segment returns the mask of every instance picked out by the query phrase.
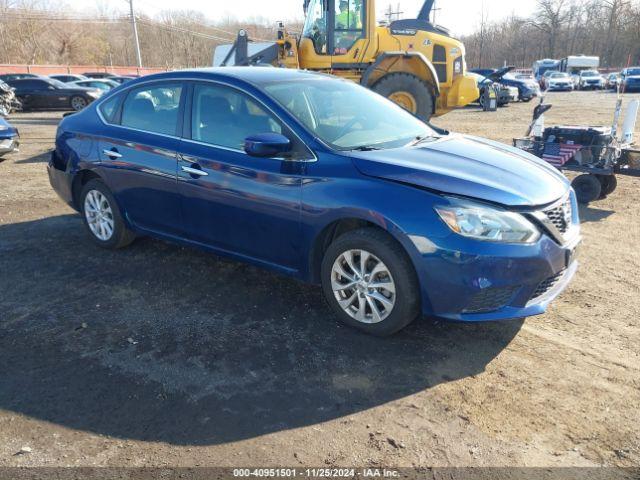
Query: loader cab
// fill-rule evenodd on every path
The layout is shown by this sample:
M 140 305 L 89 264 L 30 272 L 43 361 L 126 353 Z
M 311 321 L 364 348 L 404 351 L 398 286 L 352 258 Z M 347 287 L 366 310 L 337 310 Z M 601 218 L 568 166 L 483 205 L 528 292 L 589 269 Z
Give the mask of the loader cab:
M 361 62 L 365 54 L 368 25 L 368 20 L 373 13 L 368 11 L 370 1 L 366 0 L 305 0 L 306 18 L 299 47 L 300 53 L 300 64 L 301 68 L 327 69 L 336 68 L 336 64 L 351 64 Z

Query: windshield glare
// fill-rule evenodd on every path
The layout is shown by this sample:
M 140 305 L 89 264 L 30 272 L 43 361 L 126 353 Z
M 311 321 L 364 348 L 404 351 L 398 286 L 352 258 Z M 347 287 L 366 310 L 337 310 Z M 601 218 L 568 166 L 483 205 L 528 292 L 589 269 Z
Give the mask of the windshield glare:
M 367 89 L 347 80 L 341 81 L 321 77 L 292 82 L 275 82 L 264 86 L 265 90 L 277 101 L 324 142 L 334 148 L 341 150 L 349 150 L 366 147 L 377 148 L 393 148 L 405 145 L 419 138 L 437 136 L 436 132 L 409 113 L 390 101 Z
M 633 68 L 635 69 L 630 69 L 627 71 L 627 75 L 632 76 L 640 75 L 640 68 Z
M 600 75 L 597 72 L 593 71 L 583 71 L 582 74 L 582 76 L 587 77 L 592 77 Z

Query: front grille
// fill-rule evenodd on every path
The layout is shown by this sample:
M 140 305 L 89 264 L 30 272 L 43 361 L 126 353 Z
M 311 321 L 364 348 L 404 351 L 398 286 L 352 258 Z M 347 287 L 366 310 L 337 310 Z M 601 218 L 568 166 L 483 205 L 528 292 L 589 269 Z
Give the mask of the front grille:
M 571 225 L 572 209 L 571 202 L 568 197 L 563 203 L 553 208 L 544 211 L 545 214 L 550 221 L 556 228 L 559 232 L 563 234 L 567 232 Z
M 538 285 L 531 298 L 533 300 L 543 295 L 553 288 L 557 284 L 564 274 L 565 270 L 564 269 L 552 276 L 547 278 Z
M 469 304 L 463 311 L 465 313 L 478 313 L 494 311 L 506 305 L 512 297 L 518 287 L 490 287 L 482 290 L 473 296 Z

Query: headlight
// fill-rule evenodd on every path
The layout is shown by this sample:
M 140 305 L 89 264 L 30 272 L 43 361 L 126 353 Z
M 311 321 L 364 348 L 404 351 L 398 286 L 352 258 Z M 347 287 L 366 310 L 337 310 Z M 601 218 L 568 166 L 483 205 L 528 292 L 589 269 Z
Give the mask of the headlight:
M 463 236 L 479 240 L 506 243 L 533 243 L 540 238 L 540 231 L 521 214 L 470 202 L 462 202 L 452 205 L 435 207 L 436 212 L 452 231 Z

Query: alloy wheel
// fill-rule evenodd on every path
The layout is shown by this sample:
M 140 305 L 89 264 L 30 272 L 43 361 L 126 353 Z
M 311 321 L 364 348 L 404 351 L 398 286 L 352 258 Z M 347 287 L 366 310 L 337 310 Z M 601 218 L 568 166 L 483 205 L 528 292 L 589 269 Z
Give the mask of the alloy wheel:
M 331 271 L 331 288 L 340 307 L 350 316 L 359 322 L 371 324 L 381 322 L 391 314 L 396 300 L 396 288 L 394 280 L 387 266 L 376 256 L 365 250 L 358 249 L 345 251 L 336 258 Z
M 84 214 L 91 232 L 101 241 L 107 241 L 112 237 L 114 230 L 114 218 L 112 209 L 106 196 L 97 190 L 90 190 L 85 197 L 84 206 Z
M 71 105 L 74 110 L 77 111 L 81 110 L 86 107 L 87 103 L 87 102 L 84 98 L 80 97 L 73 97 L 71 101 Z

